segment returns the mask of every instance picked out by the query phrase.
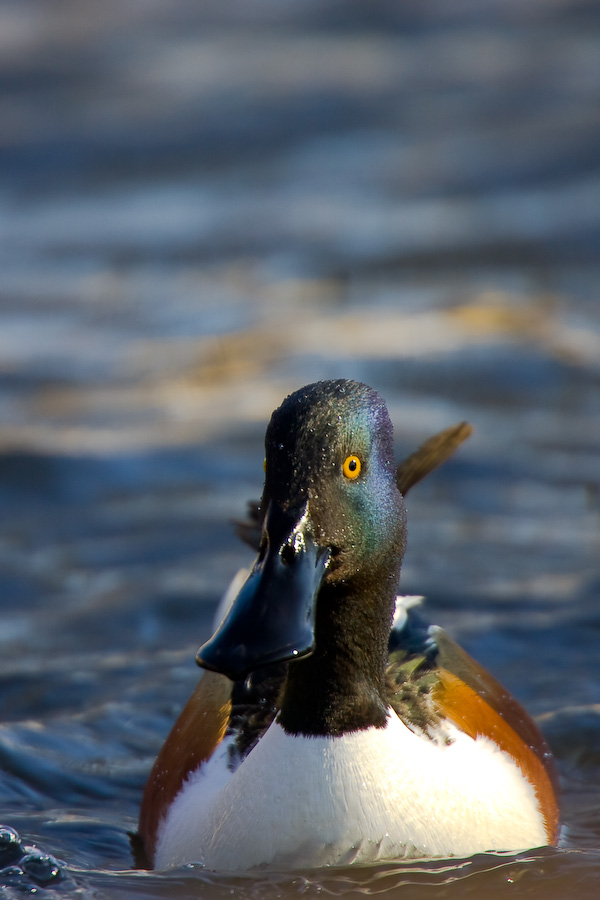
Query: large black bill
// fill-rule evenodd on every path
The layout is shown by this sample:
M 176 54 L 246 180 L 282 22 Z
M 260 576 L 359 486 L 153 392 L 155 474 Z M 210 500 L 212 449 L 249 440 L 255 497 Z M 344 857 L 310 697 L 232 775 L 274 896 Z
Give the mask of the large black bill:
M 300 658 L 312 652 L 314 641 L 314 621 L 316 597 L 329 561 L 329 551 L 317 546 L 308 532 L 306 508 L 294 517 L 271 504 L 266 515 L 263 537 L 267 546 L 259 555 L 251 572 L 214 636 L 199 649 L 196 659 L 201 667 L 221 673 L 233 680 L 243 678 L 254 670 L 267 664 Z

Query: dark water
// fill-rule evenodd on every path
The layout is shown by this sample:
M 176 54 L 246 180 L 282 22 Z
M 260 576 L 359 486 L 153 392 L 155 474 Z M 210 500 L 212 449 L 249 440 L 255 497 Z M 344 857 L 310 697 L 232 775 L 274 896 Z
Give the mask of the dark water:
M 31 0 L 0 4 L 0 821 L 18 831 L 23 843 L 64 862 L 54 877 L 51 863 L 17 848 L 3 870 L 4 895 L 79 896 L 94 898 L 355 896 L 596 898 L 600 881 L 600 241 L 600 10 L 595 2 L 333 2 L 295 4 L 173 1 L 168 4 Z M 536 714 L 557 756 L 562 780 L 564 833 L 560 849 L 353 870 L 225 879 L 192 869 L 166 874 L 133 872 L 129 840 L 152 759 L 197 678 L 194 653 L 208 634 L 214 605 L 235 570 L 250 559 L 229 525 L 261 489 L 263 431 L 270 412 L 290 390 L 319 377 L 365 379 L 387 398 L 396 427 L 399 457 L 438 429 L 466 418 L 476 433 L 452 462 L 409 495 L 409 541 L 402 588 L 428 596 L 428 610 Z

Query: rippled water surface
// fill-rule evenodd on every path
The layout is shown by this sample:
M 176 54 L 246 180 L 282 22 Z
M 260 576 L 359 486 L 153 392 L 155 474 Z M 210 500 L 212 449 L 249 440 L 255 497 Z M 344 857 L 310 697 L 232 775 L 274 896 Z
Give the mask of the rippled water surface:
M 168 4 L 31 0 L 0 5 L 0 821 L 20 834 L 0 833 L 3 894 L 100 898 L 357 896 L 596 898 L 600 881 L 600 176 L 600 10 L 595 2 L 323 2 L 301 4 L 173 1 Z M 230 524 L 261 491 L 263 431 L 271 411 L 288 392 L 316 378 L 344 376 L 368 381 L 388 400 L 400 458 L 435 431 L 466 418 L 475 426 L 474 436 L 447 465 L 411 492 L 403 590 L 427 595 L 429 617 L 443 625 L 536 715 L 558 760 L 563 792 L 562 847 L 516 854 L 305 873 L 222 878 L 195 867 L 171 873 L 135 872 L 129 841 L 152 760 L 197 679 L 194 652 L 209 633 L 215 604 L 235 571 L 251 559 Z

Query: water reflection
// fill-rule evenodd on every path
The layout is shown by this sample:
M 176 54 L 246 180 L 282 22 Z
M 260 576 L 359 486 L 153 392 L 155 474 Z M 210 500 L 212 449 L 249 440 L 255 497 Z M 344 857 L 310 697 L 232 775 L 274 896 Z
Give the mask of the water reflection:
M 568 888 L 580 891 L 593 891 L 597 877 L 598 853 L 579 853 L 546 850 L 510 856 L 487 854 L 451 863 L 435 861 L 426 863 L 392 864 L 345 871 L 300 873 L 292 876 L 273 873 L 250 877 L 230 879 L 209 875 L 193 867 L 168 875 L 122 876 L 91 873 L 95 886 L 115 898 L 139 894 L 145 897 L 184 896 L 205 896 L 214 899 L 233 895 L 242 899 L 328 896 L 339 897 L 401 897 L 409 890 L 411 897 L 426 899 L 437 897 L 482 897 L 531 896 L 532 889 L 552 899 L 569 896 Z

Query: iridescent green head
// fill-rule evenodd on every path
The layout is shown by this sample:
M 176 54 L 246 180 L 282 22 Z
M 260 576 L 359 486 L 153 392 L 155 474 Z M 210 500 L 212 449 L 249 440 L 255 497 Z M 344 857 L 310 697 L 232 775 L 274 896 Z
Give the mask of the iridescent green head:
M 273 414 L 266 433 L 266 474 L 262 505 L 265 511 L 272 502 L 287 510 L 302 510 L 307 503 L 313 536 L 318 544 L 331 549 L 332 561 L 328 577 L 359 575 L 362 569 L 372 567 L 382 555 L 398 558 L 398 570 L 405 544 L 405 513 L 403 499 L 397 490 L 392 424 L 384 401 L 374 390 L 362 383 L 342 379 L 311 384 L 291 394 Z
M 384 401 L 368 385 L 346 380 L 313 383 L 290 395 L 273 414 L 266 433 L 265 483 L 262 500 L 263 525 L 259 553 L 252 572 L 215 636 L 199 651 L 198 663 L 238 679 L 263 664 L 306 656 L 314 650 L 314 622 L 320 594 L 325 588 L 364 597 L 373 606 L 381 596 L 383 629 L 392 607 L 405 545 L 405 508 L 396 484 L 392 426 Z

